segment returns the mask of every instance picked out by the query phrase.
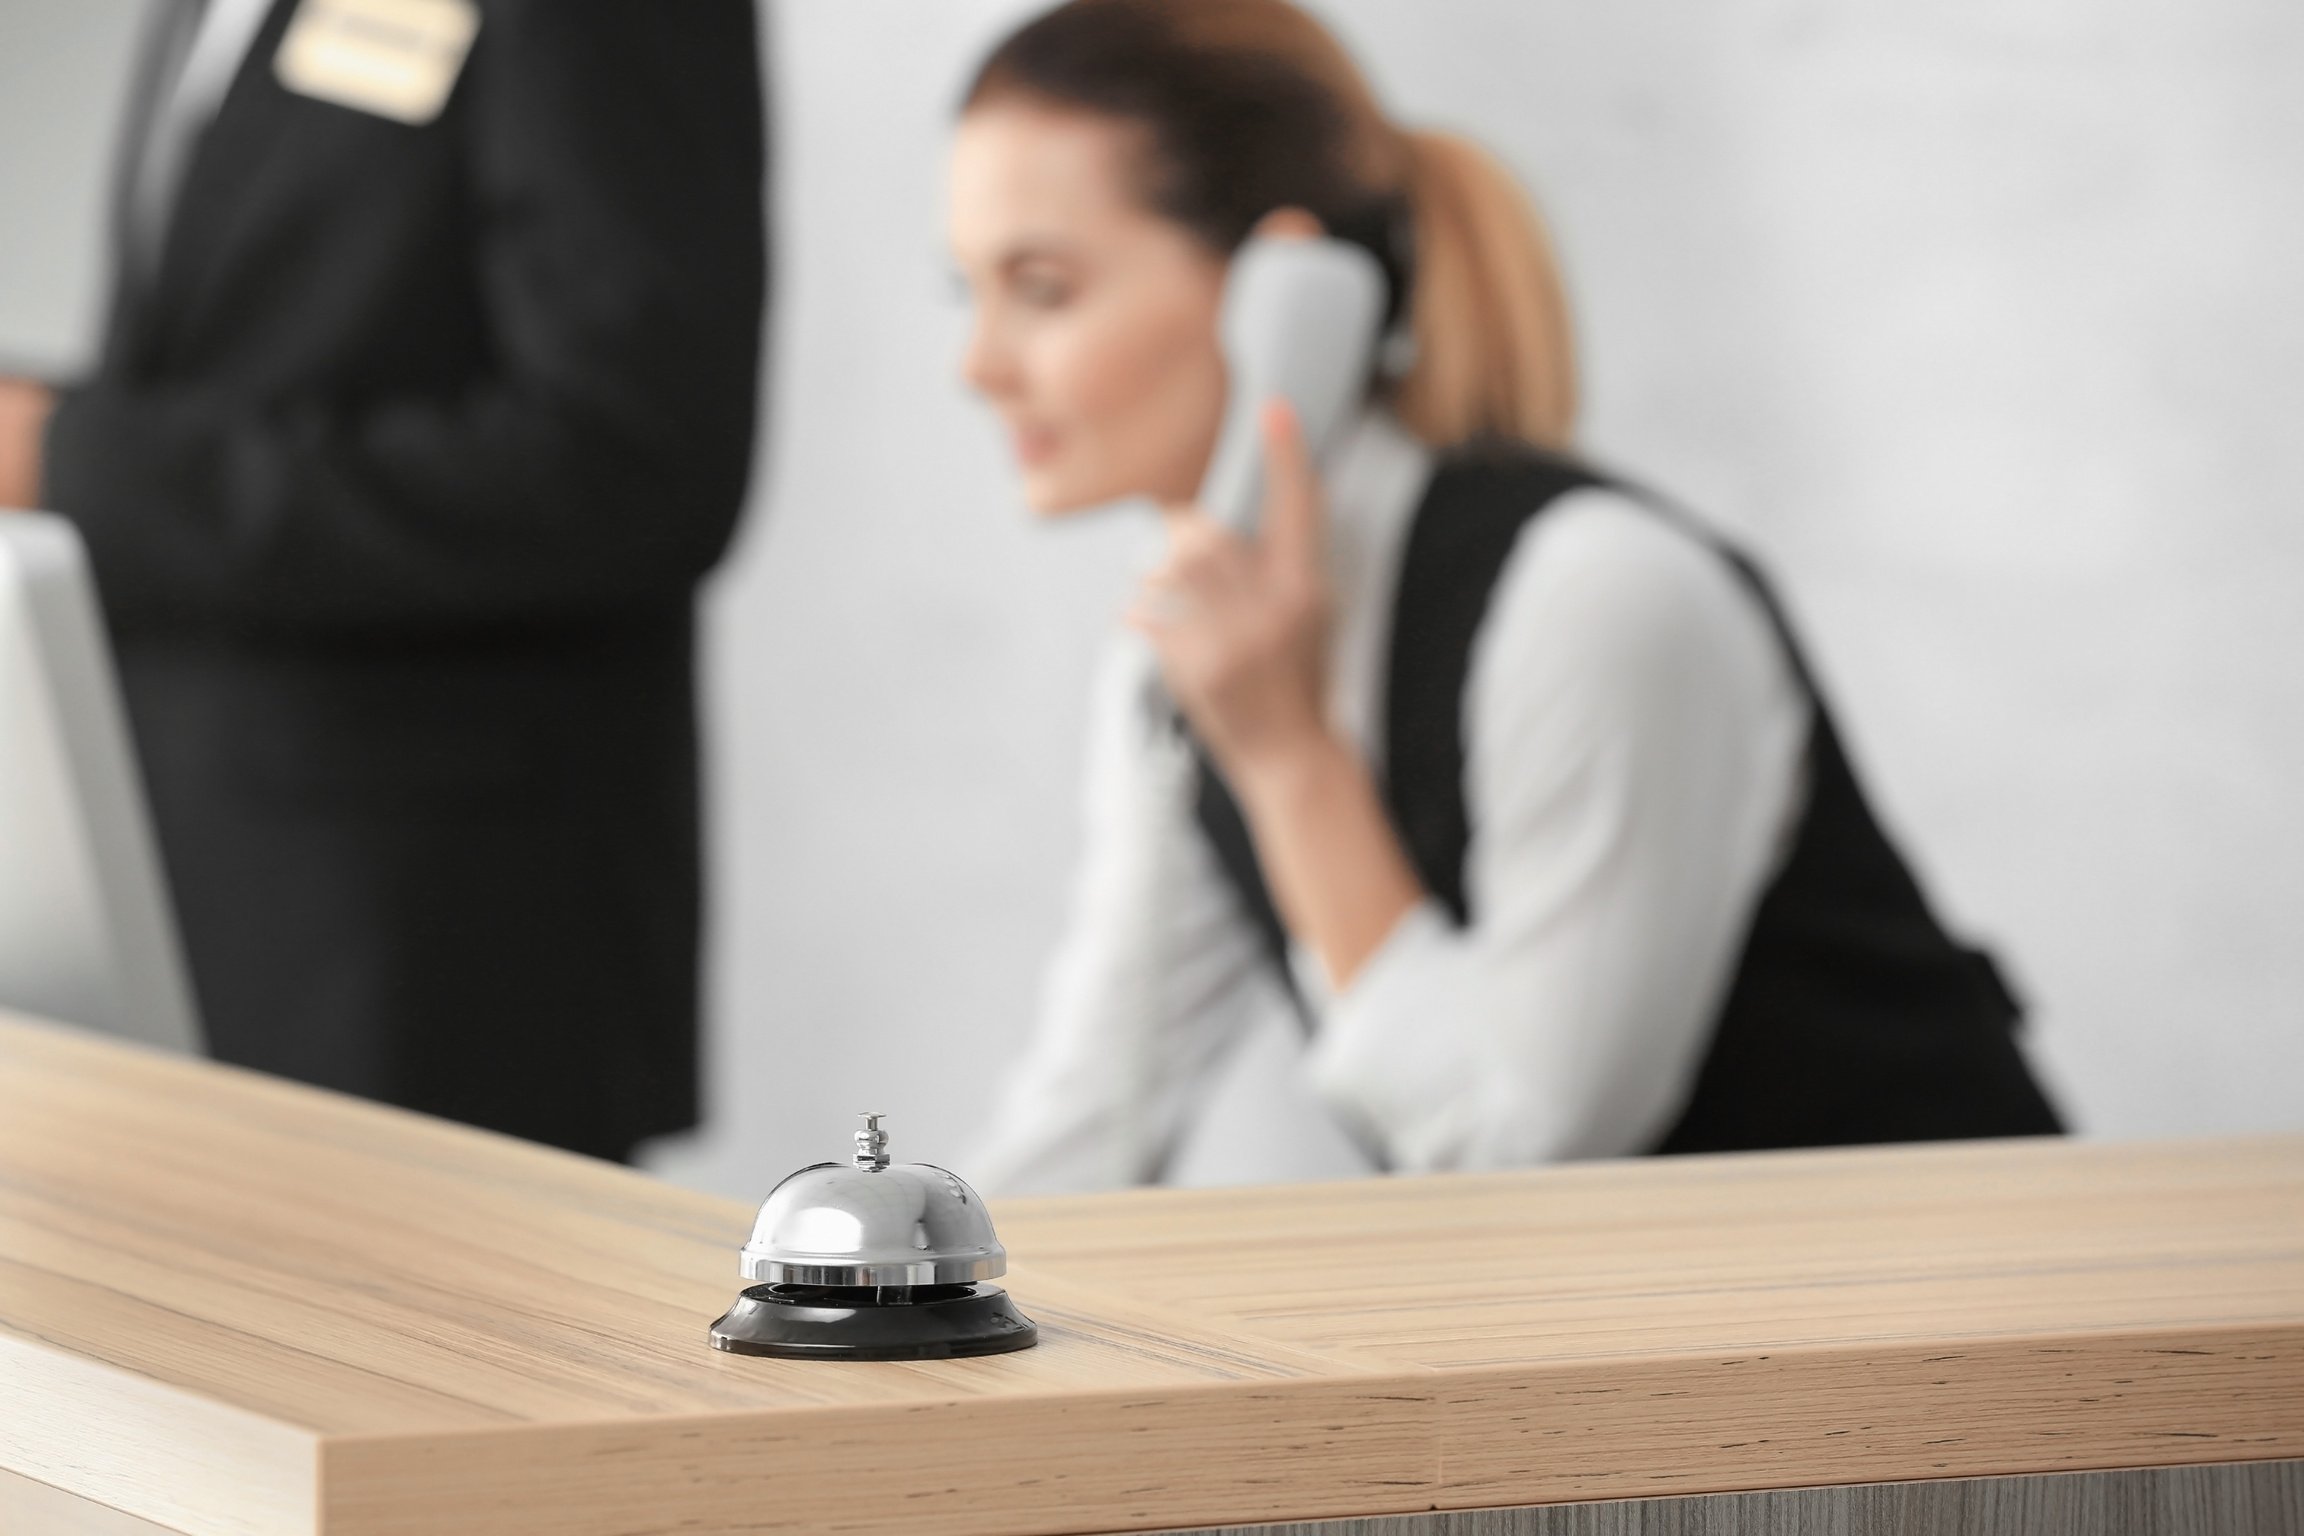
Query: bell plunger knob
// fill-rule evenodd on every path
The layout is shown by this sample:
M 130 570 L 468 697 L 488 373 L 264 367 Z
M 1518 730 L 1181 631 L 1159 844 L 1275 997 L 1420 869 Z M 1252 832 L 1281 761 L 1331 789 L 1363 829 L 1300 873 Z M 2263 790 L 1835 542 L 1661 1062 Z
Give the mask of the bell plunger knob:
M 887 1168 L 889 1161 L 887 1154 L 888 1137 L 879 1124 L 882 1114 L 864 1111 L 860 1116 L 866 1125 L 855 1133 L 856 1148 L 855 1161 L 857 1167 L 878 1172 Z

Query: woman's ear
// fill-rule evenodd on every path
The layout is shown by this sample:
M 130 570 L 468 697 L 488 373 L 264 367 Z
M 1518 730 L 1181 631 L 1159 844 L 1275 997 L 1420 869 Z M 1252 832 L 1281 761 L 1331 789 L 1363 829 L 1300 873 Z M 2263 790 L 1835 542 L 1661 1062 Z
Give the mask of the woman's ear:
M 1317 239 L 1327 234 L 1324 224 L 1316 215 L 1301 207 L 1287 206 L 1272 210 L 1263 216 L 1250 231 L 1250 238 L 1269 237 L 1291 239 Z

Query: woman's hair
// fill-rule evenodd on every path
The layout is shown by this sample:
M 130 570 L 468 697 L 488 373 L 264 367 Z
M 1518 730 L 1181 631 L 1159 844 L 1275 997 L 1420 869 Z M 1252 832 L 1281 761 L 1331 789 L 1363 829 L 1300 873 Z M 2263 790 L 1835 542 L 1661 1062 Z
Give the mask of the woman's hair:
M 1014 98 L 1104 115 L 1138 126 L 1144 133 L 1140 196 L 1224 255 L 1236 250 L 1264 215 L 1283 206 L 1305 208 L 1336 236 L 1369 249 L 1390 277 L 1395 315 L 1405 308 L 1414 342 L 1414 360 L 1386 397 L 1408 429 L 1437 449 L 1498 437 L 1565 449 L 1572 435 L 1577 400 L 1573 343 L 1558 269 L 1539 218 L 1510 172 L 1470 141 L 1444 133 L 1400 130 L 1387 118 L 1364 77 L 1330 32 L 1286 0 L 1069 0 L 1012 33 L 987 59 L 964 96 L 963 110 Z

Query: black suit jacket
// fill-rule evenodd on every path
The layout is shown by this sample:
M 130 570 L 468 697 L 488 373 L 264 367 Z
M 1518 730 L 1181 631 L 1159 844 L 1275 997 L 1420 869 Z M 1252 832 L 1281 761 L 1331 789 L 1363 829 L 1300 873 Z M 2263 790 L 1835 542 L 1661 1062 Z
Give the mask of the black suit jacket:
M 610 1156 L 694 1120 L 699 893 L 692 595 L 731 537 L 750 467 L 764 270 L 762 106 L 752 0 L 482 0 L 479 35 L 440 117 L 417 127 L 291 93 L 271 67 L 296 1 L 279 0 L 189 163 L 154 273 L 124 280 L 97 375 L 61 395 L 46 438 L 46 500 L 82 529 L 111 619 L 200 1003 L 220 1057 Z

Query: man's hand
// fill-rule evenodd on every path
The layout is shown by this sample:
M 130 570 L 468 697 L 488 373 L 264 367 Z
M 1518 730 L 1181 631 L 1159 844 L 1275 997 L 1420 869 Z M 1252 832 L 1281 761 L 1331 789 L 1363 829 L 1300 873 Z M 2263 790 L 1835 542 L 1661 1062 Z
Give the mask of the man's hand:
M 42 485 L 42 453 L 45 428 L 54 404 L 53 392 L 46 386 L 32 380 L 0 376 L 0 510 L 33 508 L 39 503 Z

